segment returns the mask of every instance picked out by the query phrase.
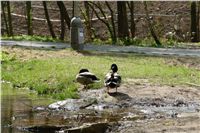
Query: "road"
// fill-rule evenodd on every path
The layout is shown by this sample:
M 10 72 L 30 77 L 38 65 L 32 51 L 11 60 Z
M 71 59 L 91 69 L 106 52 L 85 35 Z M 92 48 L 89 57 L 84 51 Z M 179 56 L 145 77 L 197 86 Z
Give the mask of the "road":
M 84 50 L 89 51 L 93 51 L 110 52 L 129 53 L 136 53 L 149 55 L 162 56 L 168 55 L 169 56 L 180 56 L 185 57 L 183 56 L 196 57 L 200 57 L 200 49 L 187 49 L 163 48 L 142 47 L 134 46 L 122 46 L 104 45 L 99 45 L 85 44 L 84 46 Z M 1 40 L 1 46 L 21 46 L 26 47 L 45 48 L 51 48 L 60 49 L 71 48 L 70 44 L 68 43 L 47 42 L 43 42 L 27 41 L 17 41 Z

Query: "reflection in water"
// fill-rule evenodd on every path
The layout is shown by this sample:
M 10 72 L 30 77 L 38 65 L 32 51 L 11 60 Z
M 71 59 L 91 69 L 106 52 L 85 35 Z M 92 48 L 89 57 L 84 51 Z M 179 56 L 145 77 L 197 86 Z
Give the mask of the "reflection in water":
M 33 108 L 34 106 L 39 105 L 46 100 L 47 102 L 47 99 L 42 99 L 42 100 L 38 98 L 31 99 L 31 98 L 27 96 L 27 93 L 30 93 L 30 91 L 15 89 L 11 88 L 11 85 L 3 83 L 2 85 L 1 96 L 1 132 L 4 133 L 24 133 L 25 131 L 20 130 L 17 128 L 15 127 L 21 127 L 39 124 L 44 124 L 49 123 L 48 119 L 40 119 L 36 113 L 34 113 Z

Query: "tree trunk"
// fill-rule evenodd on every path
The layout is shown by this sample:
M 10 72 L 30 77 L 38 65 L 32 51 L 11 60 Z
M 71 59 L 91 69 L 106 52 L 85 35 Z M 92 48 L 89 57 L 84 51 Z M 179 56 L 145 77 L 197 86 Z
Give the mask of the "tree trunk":
M 111 8 L 111 7 L 107 1 L 106 0 L 106 4 L 111 14 L 111 21 L 112 27 L 113 31 L 112 29 L 113 33 L 112 43 L 115 44 L 117 40 L 116 32 L 115 27 L 114 17 L 114 13 L 112 9 Z
M 10 3 L 11 2 L 7 1 L 7 5 L 8 17 L 9 33 L 9 36 L 13 36 L 13 33 L 12 20 L 10 8 Z
M 2 12 L 4 21 L 6 28 L 5 26 L 6 30 L 7 35 L 9 35 L 9 31 L 7 19 L 5 12 L 6 3 L 3 1 L 1 2 L 2 6 L 1 4 L 2 10 Z
M 130 2 L 130 6 L 131 20 L 131 35 L 133 39 L 135 36 L 135 28 L 134 15 L 134 1 L 132 1 Z
M 197 40 L 199 43 L 200 39 L 200 22 L 199 24 L 200 20 L 199 21 L 200 17 L 200 3 L 199 0 L 197 4 L 198 4 L 197 18 Z
M 57 1 L 57 4 L 60 10 L 60 14 L 61 26 L 60 39 L 60 40 L 64 40 L 65 30 L 65 19 L 64 19 L 65 17 L 65 13 L 63 7 L 64 3 L 60 1 Z M 69 27 L 69 26 L 68 25 L 68 27 Z
M 56 36 L 53 29 L 53 26 L 50 20 L 48 12 L 47 6 L 45 1 L 43 1 L 44 11 L 45 11 L 45 15 L 48 25 L 50 33 L 52 37 L 52 38 L 56 38 Z
M 63 2 L 64 1 L 57 1 L 57 4 L 60 10 L 60 12 L 64 19 L 68 27 L 69 30 L 70 28 L 70 24 L 71 20 L 67 11 Z
M 31 5 L 31 1 L 26 1 L 26 7 L 27 19 L 28 33 L 28 35 L 33 35 L 32 21 L 32 12 Z
M 64 40 L 65 32 L 65 23 L 63 15 L 60 16 L 61 22 L 61 29 L 60 40 Z
M 196 2 L 194 1 L 192 2 L 191 3 L 191 41 L 193 42 L 197 42 L 197 22 L 196 17 L 197 19 L 196 6 Z
M 72 4 L 72 19 L 75 15 L 75 1 L 73 1 Z
M 125 38 L 129 37 L 128 24 L 128 22 L 126 10 L 126 2 L 124 1 L 117 1 L 117 5 L 118 17 L 118 37 L 121 38 Z
M 86 36 L 88 42 L 89 40 L 89 43 L 92 39 L 91 23 L 90 16 L 90 12 L 89 8 L 88 1 L 84 1 L 85 13 L 85 17 L 86 31 Z
M 147 22 L 150 29 L 151 34 L 155 41 L 158 47 L 160 47 L 162 45 L 157 36 L 155 33 L 154 28 L 151 24 L 151 20 L 149 19 L 148 8 L 147 10 L 147 5 L 146 1 L 144 1 L 144 5 L 146 17 Z

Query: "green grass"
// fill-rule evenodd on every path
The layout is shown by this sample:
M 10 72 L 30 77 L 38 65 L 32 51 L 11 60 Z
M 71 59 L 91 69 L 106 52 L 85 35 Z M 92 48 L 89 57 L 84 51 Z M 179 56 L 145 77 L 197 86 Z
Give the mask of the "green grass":
M 62 40 L 51 38 L 53 37 L 47 36 L 42 36 L 32 35 L 34 36 L 26 35 L 22 35 L 18 36 L 12 36 L 10 37 L 6 36 L 2 36 L 1 39 L 4 40 L 9 40 L 24 41 L 34 41 L 49 42 L 64 42 Z
M 154 40 L 153 38 L 145 38 L 141 39 L 136 37 L 135 38 L 125 39 L 117 39 L 116 45 L 126 46 L 135 45 L 133 46 L 148 47 L 157 47 L 157 45 Z M 170 39 L 160 38 L 160 40 L 162 44 L 163 45 L 159 47 L 176 47 L 181 43 L 173 39 Z M 91 44 L 100 45 L 106 44 L 111 45 L 112 43 L 112 42 L 111 38 L 110 38 L 106 40 L 101 40 L 97 38 L 96 38 L 92 40 L 94 41 L 90 43 L 93 43 Z
M 90 87 L 93 88 L 98 88 L 103 87 L 103 80 L 105 75 L 109 70 L 111 64 L 116 63 L 119 67 L 119 73 L 122 75 L 123 83 L 129 78 L 142 78 L 149 79 L 150 82 L 157 84 L 180 85 L 186 82 L 200 84 L 200 72 L 197 70 L 191 68 L 187 68 L 183 66 L 171 66 L 166 64 L 164 60 L 170 60 L 170 58 L 153 57 L 149 57 L 131 54 L 96 54 L 92 53 L 81 56 L 73 55 L 63 58 L 34 59 L 28 60 L 23 62 L 18 59 L 13 59 L 14 55 L 2 52 L 2 60 L 7 60 L 2 63 L 2 79 L 8 81 L 12 82 L 14 87 L 29 87 L 29 88 L 37 91 L 39 95 L 45 95 L 50 96 L 56 99 L 74 98 L 78 98 L 77 89 L 81 86 L 77 83 L 73 82 L 78 71 L 82 68 L 88 68 L 91 72 L 96 74 L 101 80 L 101 83 L 96 83 Z M 70 50 L 66 50 L 66 52 L 71 52 Z

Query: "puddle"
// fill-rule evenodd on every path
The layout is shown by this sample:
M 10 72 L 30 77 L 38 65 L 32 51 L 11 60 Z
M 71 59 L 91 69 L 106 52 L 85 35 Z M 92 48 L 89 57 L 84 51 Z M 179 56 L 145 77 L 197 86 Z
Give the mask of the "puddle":
M 7 83 L 2 83 L 1 90 L 1 132 L 4 133 L 24 133 L 24 131 L 18 129 L 17 127 L 22 127 L 26 125 L 31 125 L 41 123 L 41 124 L 52 123 L 47 119 L 41 119 L 38 115 L 33 109 L 38 106 L 45 106 L 49 104 L 51 100 L 40 97 L 35 97 L 35 94 L 32 94 L 32 92 L 25 90 L 13 89 L 11 85 Z M 26 96 L 29 95 L 31 96 Z

